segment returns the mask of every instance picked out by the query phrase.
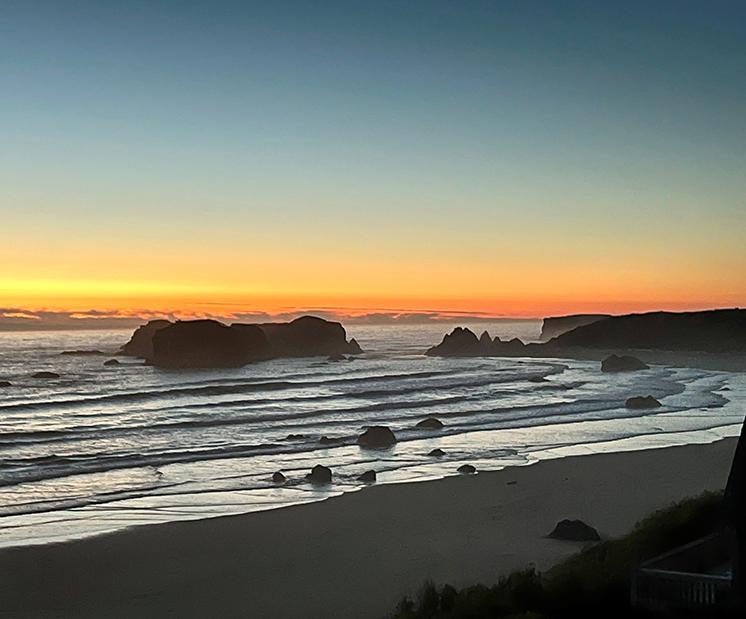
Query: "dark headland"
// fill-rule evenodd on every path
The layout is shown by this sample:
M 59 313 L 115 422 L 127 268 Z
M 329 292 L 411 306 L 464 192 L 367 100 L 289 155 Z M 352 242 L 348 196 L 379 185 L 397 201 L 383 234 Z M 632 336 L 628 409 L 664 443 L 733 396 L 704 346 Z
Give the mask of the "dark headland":
M 677 364 L 677 358 L 688 363 L 694 360 L 697 365 L 711 365 L 736 369 L 746 365 L 746 309 L 719 309 L 693 312 L 656 312 L 604 317 L 576 327 L 545 342 L 527 344 L 516 338 L 504 341 L 485 332 L 479 337 L 467 328 L 458 327 L 444 337 L 441 343 L 431 348 L 425 353 L 430 356 L 456 357 L 491 356 L 601 359 L 611 352 L 644 352 L 646 361 Z
M 165 320 L 154 320 L 138 328 L 121 350 L 121 354 L 145 359 L 148 363 L 160 367 L 175 368 L 239 367 L 251 362 L 276 358 L 349 355 L 361 354 L 362 350 L 354 339 L 347 340 L 345 329 L 340 323 L 328 321 L 314 316 L 304 316 L 286 323 L 246 324 L 239 323 L 228 325 L 210 319 L 172 322 Z

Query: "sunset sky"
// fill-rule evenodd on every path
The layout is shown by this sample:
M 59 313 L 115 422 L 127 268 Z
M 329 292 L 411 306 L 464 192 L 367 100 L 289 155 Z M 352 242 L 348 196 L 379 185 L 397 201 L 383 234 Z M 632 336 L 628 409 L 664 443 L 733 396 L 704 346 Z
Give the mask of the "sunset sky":
M 326 308 L 347 312 L 454 311 L 516 316 L 746 305 L 746 2 L 704 2 L 479 2 L 77 2 L 4 2 L 0 8 L 0 309 L 167 311 L 188 314 Z

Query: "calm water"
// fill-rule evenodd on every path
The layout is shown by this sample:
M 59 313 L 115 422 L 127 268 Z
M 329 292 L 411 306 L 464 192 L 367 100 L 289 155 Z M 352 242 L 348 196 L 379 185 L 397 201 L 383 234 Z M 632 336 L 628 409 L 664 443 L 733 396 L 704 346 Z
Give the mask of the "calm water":
M 742 374 L 661 367 L 626 375 L 603 375 L 594 362 L 523 359 L 433 359 L 421 353 L 453 326 L 441 324 L 422 326 L 351 327 L 347 332 L 358 339 L 367 354 L 351 362 L 329 363 L 321 359 L 274 360 L 235 370 L 166 371 L 144 366 L 140 361 L 122 358 L 122 366 L 103 367 L 108 356 L 77 357 L 60 355 L 63 350 L 96 349 L 112 354 L 130 336 L 128 331 L 0 334 L 0 380 L 10 380 L 14 386 L 0 389 L 0 545 L 37 543 L 95 534 L 138 524 L 239 513 L 316 500 L 363 487 L 355 478 L 365 470 L 376 469 L 379 483 L 414 481 L 454 474 L 457 467 L 468 461 L 482 471 L 580 453 L 709 441 L 738 433 L 746 400 L 746 381 Z M 354 441 L 365 425 L 388 424 L 401 441 L 390 451 L 362 451 Z M 473 326 L 503 337 L 537 338 L 540 323 L 520 322 Z M 302 477 L 317 462 L 332 467 L 335 482 L 327 487 L 312 487 Z M 622 404 L 628 396 L 654 394 L 665 406 L 652 412 L 626 410 Z M 414 428 L 426 416 L 436 416 L 446 424 L 439 433 Z M 31 373 L 48 369 L 62 375 L 56 380 L 32 379 Z M 275 487 L 269 477 L 279 469 L 289 478 L 287 486 Z M 448 454 L 438 461 L 426 454 L 438 446 Z M 331 447 L 318 443 L 322 435 L 341 441 Z M 290 433 L 304 437 L 289 441 Z

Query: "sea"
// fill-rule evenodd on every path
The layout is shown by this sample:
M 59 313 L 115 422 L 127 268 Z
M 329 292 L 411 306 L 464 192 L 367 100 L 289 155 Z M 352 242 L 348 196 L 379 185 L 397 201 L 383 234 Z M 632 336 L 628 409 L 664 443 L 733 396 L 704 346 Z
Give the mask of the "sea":
M 455 325 L 439 323 L 420 325 L 349 325 L 348 336 L 356 338 L 366 353 L 350 361 L 330 362 L 323 358 L 283 359 L 252 364 L 239 369 L 199 370 L 163 370 L 120 356 L 120 365 L 105 366 L 131 334 L 130 330 L 0 333 L 0 380 L 12 383 L 0 389 L 0 547 L 48 543 L 117 531 L 132 526 L 243 513 L 323 500 L 367 487 L 357 479 L 362 472 L 376 470 L 378 484 L 420 482 L 459 474 L 458 467 L 468 463 L 481 472 L 576 455 L 712 442 L 739 433 L 746 408 L 745 374 L 661 366 L 626 374 L 601 374 L 598 362 L 563 359 L 499 358 L 430 358 L 423 353 Z M 539 321 L 502 321 L 469 325 L 475 332 L 533 341 L 539 339 Z M 356 438 L 370 425 L 389 425 L 399 441 L 392 449 L 368 450 L 357 446 Z M 650 394 L 663 403 L 659 409 L 643 411 L 624 408 L 626 397 Z M 304 477 L 316 463 L 331 467 L 334 481 L 327 485 L 312 485 Z M 445 425 L 440 431 L 417 428 L 417 422 L 434 416 Z M 59 373 L 57 380 L 32 378 L 39 370 Z M 79 356 L 61 354 L 73 350 L 98 350 L 104 354 Z M 288 479 L 284 485 L 273 484 L 271 475 L 280 470 Z M 436 447 L 446 452 L 441 458 L 428 455 Z

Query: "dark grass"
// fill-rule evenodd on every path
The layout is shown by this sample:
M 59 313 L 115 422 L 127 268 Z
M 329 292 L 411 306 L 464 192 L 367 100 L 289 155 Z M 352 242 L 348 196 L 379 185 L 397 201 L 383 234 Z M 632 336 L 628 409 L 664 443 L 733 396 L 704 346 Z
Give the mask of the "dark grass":
M 623 538 L 597 543 L 562 562 L 543 575 L 530 568 L 513 573 L 491 586 L 478 584 L 458 590 L 449 585 L 437 586 L 430 582 L 425 584 L 416 599 L 403 598 L 391 619 L 443 619 L 534 618 L 620 617 L 643 616 L 629 606 L 629 590 L 632 571 L 639 563 L 711 533 L 720 524 L 722 493 L 706 493 L 653 513 L 638 523 L 632 532 Z

